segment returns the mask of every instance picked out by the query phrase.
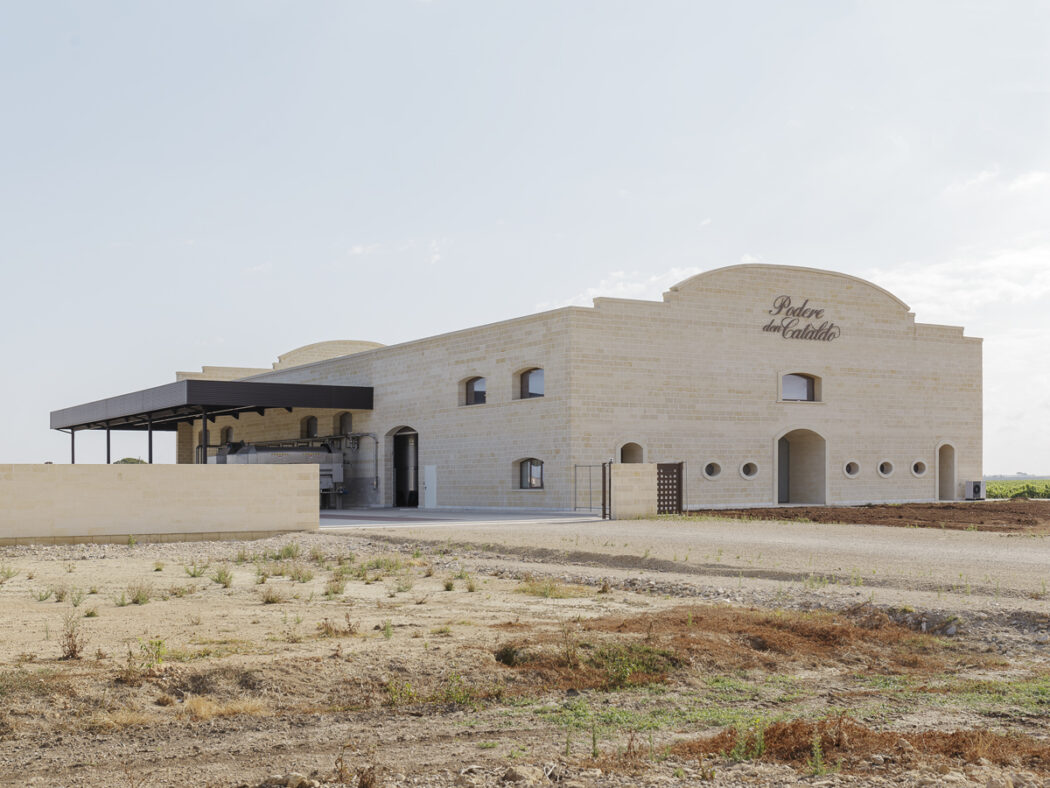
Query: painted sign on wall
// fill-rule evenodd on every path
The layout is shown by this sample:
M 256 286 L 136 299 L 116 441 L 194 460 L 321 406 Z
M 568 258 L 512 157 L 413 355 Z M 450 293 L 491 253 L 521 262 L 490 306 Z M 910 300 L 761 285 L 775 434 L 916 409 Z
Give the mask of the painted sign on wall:
M 822 320 L 825 310 L 809 306 L 808 298 L 798 305 L 793 305 L 790 295 L 780 295 L 774 299 L 772 307 L 767 313 L 772 316 L 767 324 L 762 327 L 763 332 L 779 334 L 784 339 L 823 341 L 829 342 L 839 338 L 842 329 L 831 321 Z M 823 321 L 818 325 L 814 325 L 817 320 Z

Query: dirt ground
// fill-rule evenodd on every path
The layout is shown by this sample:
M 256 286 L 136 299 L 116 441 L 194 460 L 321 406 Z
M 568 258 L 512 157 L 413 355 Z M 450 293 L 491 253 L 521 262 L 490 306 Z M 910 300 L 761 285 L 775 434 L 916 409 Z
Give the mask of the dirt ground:
M 256 786 L 267 785 L 557 786 L 713 785 L 1050 785 L 1050 618 L 1035 600 L 976 586 L 914 596 L 910 606 L 855 582 L 774 577 L 727 579 L 713 562 L 650 562 L 649 548 L 617 546 L 616 554 L 552 555 L 550 535 L 517 527 L 466 540 L 443 531 L 316 533 L 251 542 L 0 548 L 0 785 Z M 703 552 L 702 535 L 739 525 L 705 521 L 684 532 L 680 523 L 615 524 L 625 529 L 678 527 Z M 830 539 L 841 527 L 797 524 L 800 536 L 819 528 Z M 613 536 L 612 524 L 597 524 L 588 539 Z M 1003 539 L 1002 535 L 959 534 L 959 538 Z
M 873 505 L 854 507 L 808 507 L 804 506 L 727 510 L 699 510 L 689 514 L 694 516 L 704 517 L 861 524 L 891 526 L 951 529 L 959 530 L 1043 534 L 1050 533 L 1050 508 L 1045 501 L 1020 499 L 1018 500 L 923 504 Z

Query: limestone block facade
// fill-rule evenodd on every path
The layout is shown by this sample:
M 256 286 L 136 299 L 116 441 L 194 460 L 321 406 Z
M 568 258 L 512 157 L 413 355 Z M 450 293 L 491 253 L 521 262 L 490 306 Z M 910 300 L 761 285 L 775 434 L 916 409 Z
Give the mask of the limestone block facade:
M 247 370 L 246 380 L 372 386 L 375 409 L 350 413 L 354 440 L 343 506 L 398 504 L 397 479 L 409 464 L 418 495 L 410 503 L 430 507 L 514 507 L 572 510 L 586 492 L 580 489 L 580 468 L 606 462 L 685 463 L 685 508 L 794 503 L 852 503 L 926 501 L 963 498 L 963 481 L 982 479 L 982 340 L 964 336 L 962 328 L 918 323 L 905 303 L 872 283 L 831 271 L 768 265 L 739 265 L 702 273 L 671 288 L 660 302 L 598 298 L 592 307 L 569 307 L 387 347 L 366 343 L 320 343 L 298 357 L 288 353 L 272 371 Z M 340 435 L 341 412 L 294 410 L 221 418 L 209 426 L 209 444 L 229 427 L 235 440 L 277 440 L 299 436 L 304 417 L 318 419 L 318 435 Z M 178 429 L 178 462 L 194 462 L 200 423 Z M 235 368 L 206 368 L 200 374 L 234 375 Z

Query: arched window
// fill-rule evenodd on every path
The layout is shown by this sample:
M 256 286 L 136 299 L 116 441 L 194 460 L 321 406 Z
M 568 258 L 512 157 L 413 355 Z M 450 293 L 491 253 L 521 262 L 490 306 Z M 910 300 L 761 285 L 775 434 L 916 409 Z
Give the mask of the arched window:
M 620 454 L 620 463 L 643 463 L 643 449 L 638 443 L 630 442 L 625 444 L 621 447 Z
M 233 429 L 230 425 L 222 428 L 220 432 L 220 444 L 228 444 L 233 442 Z
M 312 438 L 317 437 L 318 431 L 318 425 L 316 417 L 309 416 L 302 419 L 300 423 L 300 438 Z
M 333 433 L 337 435 L 349 435 L 352 431 L 352 414 L 348 412 L 344 412 L 334 416 Z
M 528 458 L 523 460 L 519 464 L 520 475 L 519 478 L 519 485 L 521 489 L 543 489 L 543 462 L 534 458 Z
M 544 397 L 544 370 L 541 368 L 531 368 L 520 373 L 520 399 L 526 399 L 540 397 Z
M 482 377 L 475 377 L 466 381 L 465 386 L 465 405 L 483 404 L 486 402 L 487 384 L 486 378 Z
M 785 401 L 820 401 L 820 381 L 818 377 L 802 373 L 793 373 L 782 376 L 781 399 Z

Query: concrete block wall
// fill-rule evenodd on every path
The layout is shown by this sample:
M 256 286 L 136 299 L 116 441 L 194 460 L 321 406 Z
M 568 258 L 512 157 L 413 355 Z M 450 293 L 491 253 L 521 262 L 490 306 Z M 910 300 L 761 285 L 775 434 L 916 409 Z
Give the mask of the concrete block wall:
M 657 464 L 633 463 L 631 464 L 614 464 L 611 468 L 611 519 L 634 519 L 657 516 Z
M 244 466 L 144 465 L 0 465 L 0 543 L 33 542 L 125 541 L 129 535 L 169 540 L 239 535 L 256 537 L 279 532 L 317 530 L 319 522 L 318 475 L 317 466 Z

